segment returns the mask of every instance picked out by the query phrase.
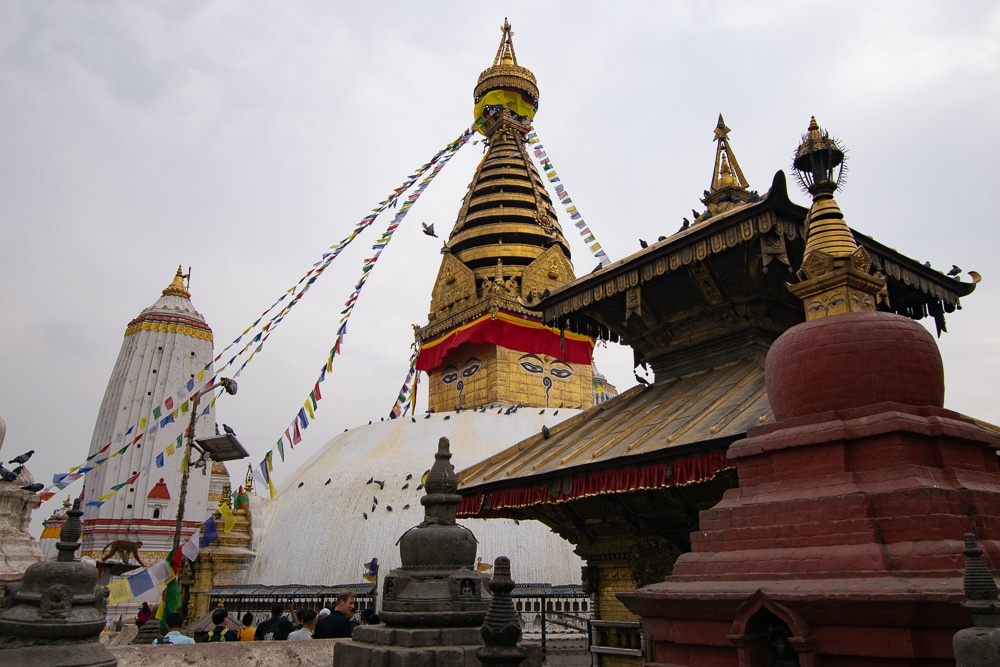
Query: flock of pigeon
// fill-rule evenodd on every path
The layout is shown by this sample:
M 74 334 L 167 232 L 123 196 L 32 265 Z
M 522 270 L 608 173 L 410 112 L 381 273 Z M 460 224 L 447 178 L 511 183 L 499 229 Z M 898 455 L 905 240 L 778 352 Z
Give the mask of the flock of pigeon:
M 385 484 L 385 480 L 379 480 L 371 476 L 365 485 L 377 484 L 380 490 L 384 490 Z M 400 490 L 407 490 L 410 486 L 410 481 L 413 477 L 413 473 L 408 473 L 405 477 L 404 483 Z M 371 509 L 370 511 L 374 513 L 379 504 L 378 497 L 373 495 Z M 424 485 L 421 481 L 415 488 L 416 492 L 424 489 Z M 394 511 L 392 505 L 384 505 L 386 511 L 390 512 Z M 402 506 L 402 510 L 407 510 L 412 506 L 408 503 Z M 368 512 L 362 512 L 363 518 L 368 521 L 369 517 Z M 331 481 L 327 479 L 327 485 Z M 424 472 L 425 476 L 429 470 Z
M 10 460 L 7 464 L 17 464 L 11 471 L 2 465 L 0 465 L 0 480 L 9 483 L 14 483 L 18 478 L 24 469 L 24 465 L 31 457 L 34 453 L 34 449 L 29 451 Z M 32 484 L 18 487 L 28 492 L 37 493 L 43 489 L 45 485 L 41 483 L 34 483 Z

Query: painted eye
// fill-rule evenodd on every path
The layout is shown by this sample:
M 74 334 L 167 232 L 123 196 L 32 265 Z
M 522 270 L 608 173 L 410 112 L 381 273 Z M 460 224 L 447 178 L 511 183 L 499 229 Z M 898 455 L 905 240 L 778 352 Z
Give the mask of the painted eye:
M 462 372 L 462 376 L 465 378 L 469 378 L 476 374 L 481 368 L 481 364 L 478 362 L 473 362 L 465 367 Z
M 528 372 L 534 374 L 544 374 L 544 369 L 542 365 L 525 360 L 523 360 L 518 363 Z
M 557 366 L 550 369 L 549 374 L 558 379 L 566 379 L 574 375 L 573 371 L 571 369 Z
M 451 384 L 455 383 L 459 376 L 458 371 L 452 367 L 452 369 L 446 371 L 442 376 L 441 381 L 445 384 Z

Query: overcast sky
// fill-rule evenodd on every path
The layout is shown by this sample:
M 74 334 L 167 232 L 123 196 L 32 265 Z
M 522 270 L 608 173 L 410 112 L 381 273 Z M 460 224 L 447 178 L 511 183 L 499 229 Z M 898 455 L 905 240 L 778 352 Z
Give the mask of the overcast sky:
M 30 468 L 41 482 L 85 459 L 98 410 L 128 322 L 156 300 L 180 264 L 192 268 L 191 299 L 213 329 L 217 352 L 235 338 L 410 173 L 471 124 L 472 91 L 480 72 L 493 62 L 505 13 L 514 28 L 517 60 L 535 73 L 542 93 L 534 127 L 575 203 L 613 261 L 639 250 L 638 241 L 675 232 L 710 182 L 716 117 L 723 112 L 736 155 L 753 189 L 766 191 L 776 170 L 785 169 L 812 114 L 849 148 L 850 178 L 837 198 L 850 225 L 935 268 L 977 269 L 984 280 L 948 320 L 949 332 L 940 339 L 947 377 L 947 407 L 1000 424 L 997 242 L 998 118 L 1000 114 L 1000 6 L 995 2 L 507 2 L 504 9 L 474 2 L 6 2 L 0 5 L 0 414 L 9 426 L 3 460 L 35 448 Z M 422 196 L 379 260 L 361 295 L 316 417 L 303 442 L 274 473 L 281 480 L 334 434 L 388 414 L 406 372 L 413 324 L 425 324 L 442 241 L 420 234 L 419 222 L 434 222 L 446 236 L 482 149 L 465 147 Z M 217 402 L 218 419 L 234 426 L 256 462 L 272 447 L 309 392 L 335 338 L 340 313 L 387 218 L 381 218 L 328 268 L 239 378 L 239 394 Z M 629 350 L 598 350 L 597 364 L 621 390 L 633 384 Z M 578 275 L 597 264 L 562 214 Z M 43 519 L 79 482 L 35 513 Z

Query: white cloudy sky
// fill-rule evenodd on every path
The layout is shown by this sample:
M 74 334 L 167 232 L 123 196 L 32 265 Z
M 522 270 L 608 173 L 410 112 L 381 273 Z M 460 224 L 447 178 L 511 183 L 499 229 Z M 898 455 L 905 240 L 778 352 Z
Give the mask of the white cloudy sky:
M 472 87 L 495 53 L 505 12 L 514 27 L 518 62 L 534 70 L 542 92 L 535 128 L 574 200 L 613 260 L 635 252 L 641 239 L 674 232 L 709 183 L 716 117 L 723 112 L 741 165 L 753 188 L 763 191 L 788 160 L 812 114 L 850 148 L 851 177 L 838 199 L 851 225 L 934 267 L 976 269 L 985 278 L 941 339 L 948 384 L 948 407 L 998 424 L 997 208 L 1000 99 L 1000 5 L 994 2 L 506 2 L 504 8 L 474 2 L 44 2 L 7 0 L 0 8 L 0 413 L 9 427 L 3 459 L 35 448 L 31 469 L 42 481 L 85 458 L 97 412 L 128 321 L 157 299 L 179 264 L 192 267 L 191 299 L 214 329 L 217 350 L 232 340 L 411 172 L 470 124 Z M 367 282 L 315 423 L 276 477 L 282 478 L 333 434 L 387 414 L 406 372 L 413 323 L 425 323 L 441 242 L 420 234 L 419 221 L 433 221 L 446 232 L 482 150 L 469 145 L 456 157 L 413 209 Z M 258 461 L 293 418 L 334 341 L 340 311 L 384 222 L 380 220 L 321 277 L 240 377 L 239 395 L 218 401 L 219 420 L 233 425 Z M 622 390 L 633 383 L 628 351 L 599 352 L 598 364 Z M 577 272 L 587 273 L 596 262 L 572 234 Z

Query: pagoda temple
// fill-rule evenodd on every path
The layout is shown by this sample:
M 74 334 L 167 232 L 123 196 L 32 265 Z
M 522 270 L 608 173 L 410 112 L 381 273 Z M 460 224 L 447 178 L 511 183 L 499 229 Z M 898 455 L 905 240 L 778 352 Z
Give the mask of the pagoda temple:
M 1000 566 L 1000 468 L 997 457 L 1000 435 L 975 420 L 943 408 L 945 387 L 941 357 L 931 333 L 913 321 L 875 306 L 884 299 L 885 284 L 864 244 L 857 243 L 833 195 L 839 184 L 844 151 L 813 119 L 796 153 L 794 167 L 813 198 L 802 265 L 788 290 L 801 300 L 806 321 L 784 333 L 771 346 L 765 363 L 766 386 L 775 422 L 754 428 L 729 448 L 728 457 L 737 467 L 740 487 L 729 490 L 715 507 L 702 513 L 691 539 L 692 551 L 679 557 L 666 581 L 618 596 L 641 617 L 647 640 L 646 662 L 673 665 L 769 666 L 955 665 L 952 637 L 973 622 L 962 581 L 970 542 L 978 542 L 993 577 Z M 996 609 L 996 586 L 981 605 Z M 995 649 L 990 658 L 966 664 L 995 664 Z
M 639 620 L 615 595 L 657 582 L 672 574 L 675 559 L 692 549 L 691 533 L 697 529 L 699 512 L 710 508 L 739 483 L 733 462 L 726 452 L 752 428 L 773 423 L 775 417 L 765 379 L 764 359 L 779 335 L 805 320 L 802 303 L 787 287 L 801 267 L 810 273 L 818 256 L 806 242 L 807 230 L 824 224 L 829 212 L 821 207 L 809 210 L 789 201 L 784 174 L 779 171 L 763 196 L 749 189 L 729 141 L 729 131 L 720 115 L 715 131 L 716 155 L 710 188 L 703 197 L 704 211 L 638 253 L 552 291 L 539 305 L 544 321 L 573 333 L 620 341 L 633 347 L 636 363 L 652 369 L 656 380 L 637 387 L 460 472 L 460 517 L 531 518 L 542 522 L 576 545 L 576 551 L 587 563 L 586 585 L 595 593 L 598 617 L 623 624 Z M 852 275 L 836 300 L 830 292 L 818 292 L 816 309 L 845 306 L 841 299 L 854 299 L 863 283 L 866 305 L 914 319 L 932 315 L 940 332 L 945 319 L 974 288 L 974 282 L 959 282 L 864 235 L 853 232 L 878 278 Z M 637 637 L 620 637 L 602 664 L 638 664 L 642 657 Z

